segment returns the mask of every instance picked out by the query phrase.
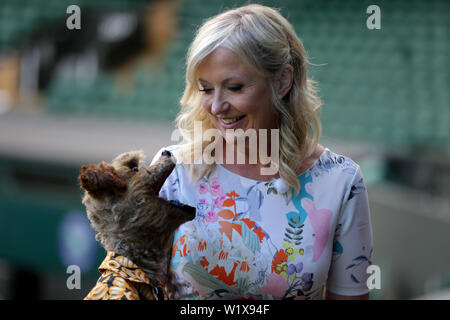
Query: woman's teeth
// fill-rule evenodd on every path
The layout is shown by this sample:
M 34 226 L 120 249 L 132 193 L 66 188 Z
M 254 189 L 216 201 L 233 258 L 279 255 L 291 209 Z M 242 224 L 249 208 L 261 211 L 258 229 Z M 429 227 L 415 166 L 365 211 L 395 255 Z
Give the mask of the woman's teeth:
M 228 119 L 221 119 L 223 123 L 227 124 L 231 124 L 238 121 L 242 119 L 245 115 L 239 117 Z

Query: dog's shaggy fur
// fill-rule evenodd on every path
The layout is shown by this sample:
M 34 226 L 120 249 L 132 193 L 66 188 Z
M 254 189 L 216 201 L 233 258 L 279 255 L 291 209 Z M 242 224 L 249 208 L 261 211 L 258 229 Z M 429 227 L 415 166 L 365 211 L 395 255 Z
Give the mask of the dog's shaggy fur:
M 169 284 L 170 273 L 168 273 L 170 260 L 170 250 L 175 230 L 183 223 L 193 219 L 195 215 L 195 208 L 172 201 L 168 201 L 157 196 L 164 182 L 175 166 L 171 153 L 164 150 L 159 160 L 153 166 L 148 166 L 143 163 L 144 155 L 142 151 L 134 151 L 121 154 L 113 160 L 112 164 L 103 162 L 93 165 L 83 165 L 79 177 L 80 186 L 86 191 L 82 201 L 86 207 L 88 217 L 94 229 L 98 232 L 96 238 L 106 250 L 128 258 L 144 271 L 149 279 L 155 283 L 160 283 L 161 279 L 167 284 L 166 289 L 174 293 L 174 287 Z

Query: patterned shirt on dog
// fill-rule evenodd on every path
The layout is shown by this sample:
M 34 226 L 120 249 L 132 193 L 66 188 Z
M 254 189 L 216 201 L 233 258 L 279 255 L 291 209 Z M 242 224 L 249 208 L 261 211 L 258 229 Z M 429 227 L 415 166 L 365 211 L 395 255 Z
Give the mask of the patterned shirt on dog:
M 161 292 L 159 288 L 152 285 L 149 279 L 142 269 L 135 265 L 132 261 L 125 257 L 109 251 L 103 262 L 98 268 L 101 274 L 95 286 L 83 300 L 153 300 L 162 299 L 156 295 Z
M 192 181 L 184 165 L 178 164 L 161 189 L 160 196 L 169 200 L 177 200 L 195 207 L 197 211 L 195 219 L 181 226 L 175 236 L 172 253 L 172 267 L 179 282 L 185 286 L 179 298 L 218 299 L 322 299 L 324 288 L 333 293 L 348 296 L 365 294 L 369 292 L 366 282 L 368 278 L 367 268 L 372 262 L 372 233 L 367 193 L 360 167 L 348 157 L 339 155 L 326 148 L 318 160 L 307 170 L 298 176 L 301 188 L 297 195 L 280 178 L 269 181 L 258 181 L 240 176 L 217 164 L 198 184 Z M 160 150 L 169 150 L 177 156 L 177 145 Z

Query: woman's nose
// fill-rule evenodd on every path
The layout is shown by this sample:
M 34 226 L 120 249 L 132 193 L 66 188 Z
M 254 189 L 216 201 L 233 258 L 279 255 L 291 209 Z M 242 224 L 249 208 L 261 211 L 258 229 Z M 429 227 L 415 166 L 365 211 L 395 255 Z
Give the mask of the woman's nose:
M 211 107 L 211 112 L 213 115 L 217 115 L 223 113 L 229 108 L 229 104 L 226 100 L 223 93 L 219 90 L 215 90 L 213 99 Z

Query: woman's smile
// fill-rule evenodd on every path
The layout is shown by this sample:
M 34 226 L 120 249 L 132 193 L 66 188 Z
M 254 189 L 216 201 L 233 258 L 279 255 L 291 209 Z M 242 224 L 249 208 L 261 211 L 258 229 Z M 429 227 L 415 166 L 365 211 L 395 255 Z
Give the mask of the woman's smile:
M 230 117 L 226 118 L 218 118 L 218 119 L 221 124 L 223 128 L 228 129 L 234 129 L 240 127 L 240 125 L 244 122 L 246 115 L 241 115 L 243 116 L 239 116 L 231 118 Z

